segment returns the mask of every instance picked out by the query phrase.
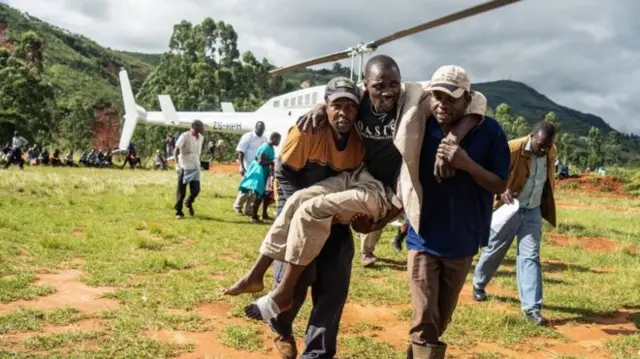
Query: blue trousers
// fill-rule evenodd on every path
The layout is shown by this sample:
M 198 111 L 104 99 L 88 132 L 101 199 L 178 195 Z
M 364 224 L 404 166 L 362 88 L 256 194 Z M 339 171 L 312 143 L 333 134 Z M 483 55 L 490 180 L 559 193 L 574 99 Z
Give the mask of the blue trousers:
M 522 311 L 526 313 L 541 310 L 543 300 L 542 273 L 540 261 L 540 249 L 542 230 L 542 221 L 540 207 L 530 209 L 520 209 L 504 226 L 499 232 L 491 235 L 488 245 L 483 251 L 476 266 L 473 284 L 475 288 L 484 289 L 502 262 L 515 237 L 518 237 L 517 248 L 516 273 L 517 282 Z
M 269 323 L 275 333 L 283 337 L 293 337 L 293 322 L 305 300 L 307 290 L 310 286 L 313 306 L 307 326 L 305 338 L 305 350 L 299 358 L 303 359 L 320 358 L 333 358 L 337 350 L 337 336 L 343 308 L 347 298 L 350 281 L 352 262 L 354 254 L 354 244 L 351 232 L 347 225 L 334 225 L 327 241 L 318 256 L 306 267 L 296 285 L 293 305 L 291 309 L 280 314 Z M 274 265 L 274 289 L 284 276 L 285 263 L 276 261 Z

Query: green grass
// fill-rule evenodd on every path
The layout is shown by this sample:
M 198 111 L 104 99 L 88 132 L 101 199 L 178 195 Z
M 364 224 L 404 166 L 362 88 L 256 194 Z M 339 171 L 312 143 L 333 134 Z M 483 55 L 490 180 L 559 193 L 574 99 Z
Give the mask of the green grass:
M 173 218 L 174 182 L 173 172 L 29 168 L 22 172 L 11 170 L 0 175 L 0 213 L 0 307 L 18 300 L 37 300 L 56 291 L 55 285 L 37 285 L 38 275 L 76 268 L 86 273 L 79 278 L 89 286 L 115 287 L 106 297 L 118 300 L 119 306 L 90 315 L 70 306 L 39 310 L 27 308 L 0 315 L 0 357 L 37 358 L 77 357 L 82 358 L 147 358 L 170 357 L 191 351 L 199 355 L 197 346 L 154 338 L 150 333 L 164 331 L 206 336 L 215 346 L 240 353 L 269 353 L 272 333 L 263 325 L 244 319 L 242 308 L 257 296 L 222 297 L 221 290 L 241 276 L 252 265 L 267 225 L 251 225 L 248 218 L 235 216 L 232 207 L 238 176 L 234 174 L 204 174 L 201 194 L 195 204 L 196 217 L 178 221 Z M 583 250 L 581 246 L 557 247 L 545 236 L 542 248 L 545 288 L 544 314 L 567 325 L 595 325 L 624 307 L 636 308 L 626 324 L 639 327 L 640 289 L 640 254 L 631 246 L 640 244 L 639 198 L 609 198 L 605 196 L 575 196 L 575 192 L 558 191 L 558 200 L 577 206 L 559 209 L 559 227 L 545 230 L 576 238 L 601 237 L 616 241 L 620 245 L 610 252 L 594 253 Z M 355 255 L 348 307 L 357 304 L 369 308 L 381 308 L 391 315 L 377 321 L 377 317 L 344 319 L 339 340 L 340 358 L 404 358 L 405 335 L 387 337 L 389 324 L 408 331 L 411 318 L 409 289 L 406 277 L 406 252 L 396 253 L 389 244 L 395 229 L 388 228 L 375 252 L 382 260 L 372 269 L 363 269 Z M 502 358 L 500 351 L 484 347 L 477 353 L 473 345 L 481 343 L 505 349 L 535 341 L 571 344 L 571 339 L 552 328 L 536 328 L 520 317 L 515 276 L 515 245 L 492 281 L 502 293 L 491 293 L 488 303 L 460 303 L 443 339 L 453 348 L 475 353 L 477 358 Z M 607 342 L 602 351 L 612 358 L 626 358 L 640 350 L 638 334 L 625 333 Z M 90 318 L 100 321 L 99 329 L 46 333 L 43 329 L 73 324 Z M 302 308 L 293 332 L 300 343 L 311 308 L 309 299 Z M 19 334 L 28 336 L 22 340 L 9 342 L 7 338 Z M 272 273 L 267 273 L 266 285 L 272 285 Z M 604 209 L 626 207 L 628 212 Z
M 223 330 L 220 334 L 219 338 L 222 344 L 235 349 L 247 351 L 260 351 L 264 349 L 262 341 L 259 337 L 260 331 L 252 327 L 232 325 L 223 329 Z

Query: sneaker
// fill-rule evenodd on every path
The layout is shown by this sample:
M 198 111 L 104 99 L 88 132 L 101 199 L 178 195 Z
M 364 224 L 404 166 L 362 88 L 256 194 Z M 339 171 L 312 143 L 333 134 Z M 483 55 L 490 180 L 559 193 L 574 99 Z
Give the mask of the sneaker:
M 195 212 L 193 208 L 193 204 L 192 206 L 191 204 L 186 206 L 188 210 L 188 212 L 190 216 L 194 216 L 195 214 Z
M 392 243 L 393 248 L 398 252 L 402 252 L 404 238 L 399 233 L 394 239 Z
M 361 255 L 361 262 L 362 266 L 366 268 L 371 266 L 376 262 L 377 258 L 373 253 L 364 253 L 362 254 Z
M 183 219 L 184 217 L 184 213 L 180 212 L 179 212 L 177 213 L 176 214 L 176 219 Z

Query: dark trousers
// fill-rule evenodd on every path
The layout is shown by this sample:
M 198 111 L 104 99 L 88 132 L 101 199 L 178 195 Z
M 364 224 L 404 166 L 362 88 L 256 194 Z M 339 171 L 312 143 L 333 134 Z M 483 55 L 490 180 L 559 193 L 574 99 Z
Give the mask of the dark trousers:
M 337 350 L 337 338 L 340 321 L 344 305 L 347 299 L 354 251 L 354 245 L 351 232 L 348 226 L 342 225 L 334 225 L 330 235 L 319 255 L 305 269 L 296 285 L 293 306 L 289 311 L 282 313 L 270 322 L 271 327 L 274 332 L 283 337 L 293 337 L 293 322 L 305 300 L 308 287 L 311 287 L 311 294 L 313 306 L 307 326 L 305 340 L 305 349 L 300 358 L 304 359 L 317 358 L 333 358 Z M 274 289 L 284 276 L 285 263 L 275 261 L 274 268 Z
M 200 191 L 200 181 L 191 181 L 187 184 L 183 183 L 184 170 L 180 170 L 178 177 L 176 197 L 177 199 L 175 206 L 176 214 L 183 214 L 183 204 L 186 198 L 186 202 L 185 205 L 190 208 L 193 204 Z M 189 187 L 189 196 L 187 199 L 186 196 L 187 186 Z
M 6 169 L 13 163 L 17 163 L 22 170 L 24 167 L 24 159 L 22 158 L 22 154 L 21 149 L 17 148 L 18 149 L 13 149 L 9 157 L 7 162 L 4 166 L 5 170 Z
M 470 269 L 473 257 L 457 258 L 444 258 L 413 250 L 408 250 L 408 271 L 413 311 L 410 335 L 413 344 L 422 345 L 438 343 L 440 338 L 446 329 L 450 321 L 465 281 L 466 276 Z

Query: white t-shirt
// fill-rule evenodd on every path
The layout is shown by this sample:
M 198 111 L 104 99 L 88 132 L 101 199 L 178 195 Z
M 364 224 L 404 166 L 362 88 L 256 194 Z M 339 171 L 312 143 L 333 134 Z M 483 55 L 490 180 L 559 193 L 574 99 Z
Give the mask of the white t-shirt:
M 249 166 L 254 159 L 258 150 L 263 144 L 267 143 L 267 140 L 265 136 L 258 136 L 254 131 L 243 134 L 240 139 L 238 144 L 236 148 L 236 152 L 244 152 L 244 158 L 243 162 L 246 170 Z
M 21 136 L 14 136 L 12 139 L 12 148 L 15 149 L 16 149 L 28 144 L 28 142 L 26 139 Z
M 188 131 L 180 135 L 176 143 L 176 148 L 180 150 L 178 161 L 180 168 L 187 170 L 194 170 L 200 168 L 200 158 L 204 137 L 201 133 L 197 138 Z

